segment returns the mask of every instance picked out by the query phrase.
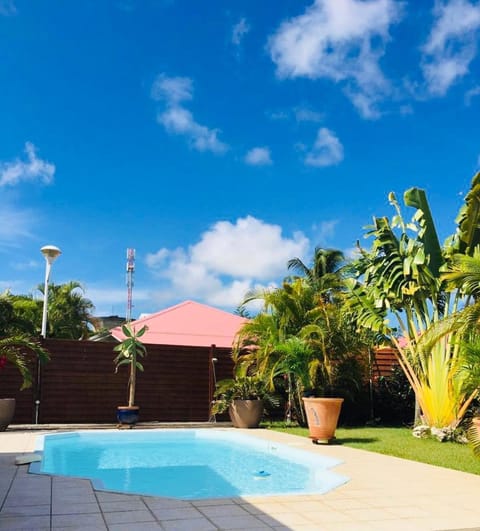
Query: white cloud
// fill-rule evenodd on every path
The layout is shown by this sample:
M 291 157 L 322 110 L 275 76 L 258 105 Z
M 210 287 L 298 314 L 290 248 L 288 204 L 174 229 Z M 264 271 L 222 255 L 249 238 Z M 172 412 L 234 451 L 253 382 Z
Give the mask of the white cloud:
M 216 153 L 223 153 L 228 149 L 227 145 L 220 141 L 217 136 L 219 131 L 214 129 L 210 129 L 196 122 L 191 112 L 184 108 L 179 106 L 173 106 L 158 115 L 157 121 L 165 127 L 166 131 L 172 134 L 179 134 L 187 137 L 191 146 L 198 151 L 210 151 Z
M 399 113 L 403 116 L 405 116 L 412 115 L 414 112 L 412 105 L 408 104 L 403 104 L 405 105 L 401 105 L 399 109 Z
M 23 285 L 22 281 L 16 280 L 0 280 L 0 292 L 11 291 L 21 292 Z
M 161 100 L 165 100 L 170 106 L 184 101 L 192 100 L 193 96 L 193 84 L 191 79 L 186 77 L 168 77 L 161 73 L 155 80 L 152 86 L 151 93 L 152 98 L 157 101 Z
M 329 241 L 333 239 L 339 220 L 326 220 L 328 221 L 323 221 L 318 224 L 314 224 L 312 228 L 315 235 L 315 241 L 319 241 L 320 245 L 325 246 Z
M 343 146 L 335 133 L 327 128 L 320 128 L 317 134 L 316 140 L 311 150 L 307 154 L 305 158 L 305 164 L 310 166 L 319 167 L 324 167 L 338 164 L 344 159 L 344 151 Z
M 37 223 L 36 216 L 33 212 L 26 210 L 22 210 L 16 209 L 4 204 L 0 204 L 0 242 L 2 246 L 15 247 L 20 247 L 19 239 L 30 238 L 32 235 L 31 229 Z
M 245 162 L 249 165 L 260 166 L 271 165 L 272 163 L 270 149 L 266 147 L 255 147 L 247 152 L 245 158 Z
M 269 119 L 277 121 L 289 120 L 294 119 L 297 123 L 308 122 L 317 123 L 323 121 L 325 117 L 323 113 L 318 112 L 308 107 L 304 106 L 297 106 L 290 109 L 286 110 L 267 111 L 265 114 Z
M 241 18 L 239 22 L 233 27 L 231 41 L 235 46 L 239 46 L 246 34 L 250 31 L 250 27 L 245 18 Z
M 171 252 L 164 248 L 155 253 L 151 253 L 146 256 L 146 263 L 148 267 L 154 269 L 160 267 L 166 260 L 169 256 Z
M 464 100 L 466 105 L 469 106 L 471 105 L 471 100 L 475 97 L 480 96 L 480 85 L 475 87 L 474 87 L 466 92 L 465 95 Z
M 477 52 L 476 38 L 480 25 L 480 4 L 475 4 L 466 0 L 452 0 L 444 2 L 437 0 L 433 12 L 435 20 L 427 41 L 423 47 L 422 69 L 429 93 L 434 96 L 443 96 L 456 81 L 468 73 L 470 64 Z
M 95 315 L 109 315 L 114 314 L 122 316 L 126 314 L 127 298 L 127 289 L 111 288 L 107 288 L 91 287 L 85 286 L 84 296 L 91 300 L 95 307 Z M 133 288 L 133 303 L 134 309 L 136 301 L 149 301 L 151 298 L 151 293 L 147 290 Z
M 26 142 L 25 147 L 25 151 L 27 156 L 25 160 L 16 159 L 10 162 L 0 163 L 0 187 L 9 185 L 13 186 L 23 181 L 39 181 L 49 185 L 53 180 L 56 166 L 41 159 L 36 156 L 36 148 L 31 142 Z
M 0 16 L 11 16 L 16 14 L 17 10 L 13 0 L 0 0 Z
M 188 101 L 193 99 L 193 84 L 191 78 L 181 77 L 169 77 L 162 74 L 157 77 L 152 86 L 151 93 L 152 99 L 165 102 L 165 109 L 157 114 L 157 120 L 165 129 L 168 133 L 179 135 L 186 137 L 191 147 L 199 151 L 210 151 L 214 153 L 223 153 L 228 150 L 228 145 L 218 139 L 219 129 L 212 129 L 198 123 L 191 112 L 183 106 L 183 102 Z
M 279 110 L 277 111 L 266 111 L 265 114 L 269 119 L 276 121 L 283 121 L 288 119 L 289 118 L 289 114 L 287 111 L 283 110 Z
M 22 271 L 41 268 L 43 264 L 35 260 L 29 260 L 25 262 L 19 262 L 11 264 L 12 267 L 17 270 Z
M 165 289 L 177 297 L 198 298 L 210 304 L 233 307 L 239 304 L 248 290 L 263 283 L 267 283 L 286 273 L 286 262 L 294 256 L 304 257 L 309 247 L 309 240 L 301 233 L 295 233 L 291 238 L 283 236 L 281 226 L 268 224 L 251 216 L 239 219 L 234 223 L 227 221 L 219 221 L 203 234 L 198 242 L 187 249 L 176 249 L 171 251 L 164 248 L 147 256 L 147 265 L 170 285 Z
M 320 122 L 324 120 L 324 116 L 323 114 L 306 107 L 298 107 L 294 109 L 295 116 L 296 122 L 312 122 L 316 123 Z
M 277 67 L 277 75 L 281 78 L 306 77 L 312 79 L 327 78 L 337 83 L 342 82 L 347 94 L 364 118 L 376 118 L 379 114 L 377 103 L 390 92 L 390 85 L 380 69 L 379 61 L 384 53 L 386 43 L 389 39 L 389 28 L 401 18 L 402 5 L 394 0 L 316 0 L 300 15 L 283 22 L 274 35 L 269 39 L 268 46 L 271 57 Z

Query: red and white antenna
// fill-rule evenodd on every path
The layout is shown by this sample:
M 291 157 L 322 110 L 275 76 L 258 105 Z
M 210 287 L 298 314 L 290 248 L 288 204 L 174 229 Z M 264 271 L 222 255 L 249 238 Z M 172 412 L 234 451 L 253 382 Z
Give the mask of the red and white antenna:
M 132 294 L 134 282 L 133 279 L 135 267 L 135 249 L 129 248 L 127 250 L 126 279 L 127 291 L 127 302 L 126 321 L 130 323 L 132 316 L 132 309 L 133 305 L 132 300 Z

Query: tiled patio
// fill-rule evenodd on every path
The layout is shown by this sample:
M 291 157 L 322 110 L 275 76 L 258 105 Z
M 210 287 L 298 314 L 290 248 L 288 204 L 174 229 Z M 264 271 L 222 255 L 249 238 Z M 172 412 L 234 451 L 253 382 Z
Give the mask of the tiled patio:
M 0 434 L 0 529 L 61 530 L 81 529 L 86 530 L 178 530 L 187 531 L 267 529 L 309 531 L 373 531 L 480 530 L 480 476 L 472 475 L 340 446 L 313 446 L 308 439 L 264 430 L 249 430 L 248 434 L 337 458 L 343 461 L 335 470 L 351 478 L 348 483 L 324 495 L 233 498 L 218 500 L 204 500 L 189 502 L 163 498 L 128 495 L 95 491 L 88 480 L 44 476 L 29 474 L 27 465 L 15 466 L 15 457 L 34 450 L 36 437 L 41 431 L 9 431 Z

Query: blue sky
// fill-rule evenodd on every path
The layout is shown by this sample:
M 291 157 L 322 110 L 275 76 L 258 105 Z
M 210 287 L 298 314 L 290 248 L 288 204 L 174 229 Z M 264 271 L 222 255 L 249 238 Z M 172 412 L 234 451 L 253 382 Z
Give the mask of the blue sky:
M 97 315 L 126 314 L 125 257 L 128 246 L 137 249 L 133 315 L 155 311 L 189 298 L 227 309 L 234 308 L 251 287 L 274 285 L 286 275 L 286 261 L 296 255 L 307 261 L 316 245 L 349 251 L 362 236 L 373 215 L 392 215 L 386 195 L 416 186 L 426 189 L 442 238 L 453 232 L 455 216 L 480 161 L 480 3 L 466 0 L 435 1 L 355 0 L 203 2 L 188 0 L 85 0 L 81 2 L 0 0 L 0 290 L 31 294 L 43 280 L 45 264 L 39 249 L 46 244 L 58 245 L 63 252 L 52 268 L 52 282 L 80 281 L 96 306 Z

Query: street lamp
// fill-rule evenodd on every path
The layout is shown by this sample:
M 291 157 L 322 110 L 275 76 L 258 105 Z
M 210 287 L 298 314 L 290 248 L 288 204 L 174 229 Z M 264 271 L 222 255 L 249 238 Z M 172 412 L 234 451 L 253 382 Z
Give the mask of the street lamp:
M 47 315 L 48 299 L 48 285 L 50 274 L 52 264 L 61 253 L 61 251 L 57 246 L 47 245 L 40 249 L 45 258 L 46 262 L 43 309 L 41 335 L 45 340 L 46 336 Z M 35 424 L 39 424 L 40 395 L 41 375 L 41 367 L 38 359 L 37 358 L 36 377 L 36 388 L 35 395 L 36 393 L 35 406 L 35 418 L 34 420 Z
M 55 260 L 61 253 L 61 251 L 57 246 L 48 245 L 41 248 L 41 251 L 45 258 L 46 262 L 45 280 L 44 289 L 43 313 L 42 318 L 42 324 L 41 335 L 45 340 L 46 336 L 47 318 L 48 296 L 48 283 L 52 264 Z

